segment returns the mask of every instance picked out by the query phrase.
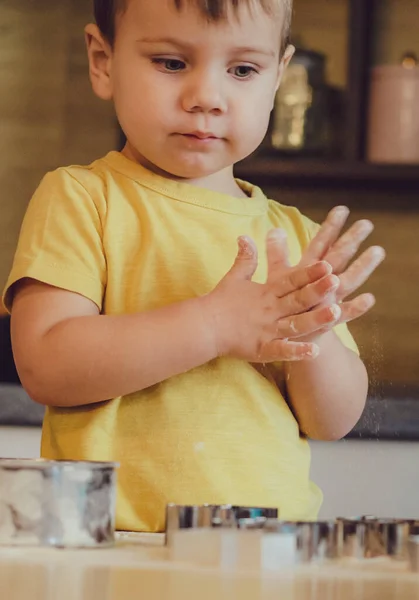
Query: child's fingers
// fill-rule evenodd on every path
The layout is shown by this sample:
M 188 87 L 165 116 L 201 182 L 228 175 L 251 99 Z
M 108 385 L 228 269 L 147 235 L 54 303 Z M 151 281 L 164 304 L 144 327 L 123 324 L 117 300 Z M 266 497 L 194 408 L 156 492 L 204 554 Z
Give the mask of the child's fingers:
M 337 241 L 326 255 L 325 260 L 331 264 L 334 273 L 341 274 L 353 257 L 354 257 L 362 243 L 366 240 L 373 230 L 374 226 L 372 222 L 368 220 L 359 220 L 344 234 Z
M 329 250 L 336 241 L 349 215 L 349 209 L 344 206 L 338 206 L 331 210 L 328 215 L 317 234 L 312 240 L 304 253 L 302 264 L 306 264 L 324 258 Z
M 278 320 L 277 327 L 276 336 L 280 338 L 296 338 L 310 335 L 320 331 L 326 327 L 333 326 L 340 319 L 341 313 L 341 308 L 337 303 L 330 306 L 319 308 L 312 311 Z
M 350 266 L 340 277 L 340 285 L 337 294 L 338 300 L 342 300 L 363 285 L 385 258 L 385 253 L 384 249 L 378 246 L 374 246 L 369 248 L 357 259 Z
M 371 294 L 367 293 L 359 296 L 354 299 L 340 304 L 341 312 L 341 316 L 338 322 L 341 323 L 346 323 L 351 321 L 362 316 L 372 308 L 375 304 L 375 297 Z
M 283 297 L 291 293 L 319 280 L 328 275 L 332 275 L 332 270 L 330 265 L 324 261 L 319 261 L 317 263 L 303 267 L 299 266 L 286 270 L 280 275 L 271 274 L 272 281 L 271 286 L 278 298 Z
M 282 318 L 303 313 L 312 309 L 322 303 L 328 294 L 338 289 L 340 283 L 338 277 L 334 275 L 327 275 L 321 279 L 287 295 L 278 299 L 278 303 L 276 307 L 278 318 Z

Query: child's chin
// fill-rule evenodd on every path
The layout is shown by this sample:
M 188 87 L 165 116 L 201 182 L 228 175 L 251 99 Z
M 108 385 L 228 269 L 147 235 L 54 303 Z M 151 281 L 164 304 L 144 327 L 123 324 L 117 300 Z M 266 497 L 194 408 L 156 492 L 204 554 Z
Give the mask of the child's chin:
M 188 179 L 198 179 L 210 176 L 224 169 L 228 165 L 214 164 L 205 164 L 199 163 L 191 164 L 186 161 L 184 162 L 175 161 L 177 163 L 169 164 L 163 169 L 168 173 L 177 178 Z

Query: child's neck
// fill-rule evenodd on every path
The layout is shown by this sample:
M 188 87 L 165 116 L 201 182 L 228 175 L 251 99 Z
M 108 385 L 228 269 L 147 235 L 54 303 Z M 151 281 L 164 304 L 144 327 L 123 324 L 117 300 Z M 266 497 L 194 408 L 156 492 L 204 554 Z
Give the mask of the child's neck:
M 178 177 L 163 170 L 148 161 L 143 156 L 139 161 L 139 157 L 135 156 L 128 146 L 125 146 L 122 153 L 125 157 L 140 164 L 149 170 L 163 177 L 177 181 L 186 183 L 212 191 L 240 198 L 247 197 L 246 193 L 240 188 L 235 179 L 233 173 L 233 165 L 222 170 L 202 178 L 187 179 Z

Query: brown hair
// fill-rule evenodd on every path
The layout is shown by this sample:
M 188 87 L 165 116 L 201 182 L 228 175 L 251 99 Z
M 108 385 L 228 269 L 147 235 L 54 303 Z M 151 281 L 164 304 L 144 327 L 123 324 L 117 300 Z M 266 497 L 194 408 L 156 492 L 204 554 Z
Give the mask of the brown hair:
M 126 7 L 126 0 L 94 0 L 94 14 L 96 22 L 101 32 L 112 46 L 115 39 L 115 23 L 117 14 L 123 12 Z M 217 21 L 225 18 L 227 11 L 230 6 L 236 11 L 242 1 L 246 2 L 250 6 L 253 0 L 186 0 L 188 2 L 194 2 L 198 7 L 201 13 L 210 21 Z M 282 33 L 282 52 L 288 45 L 290 32 L 292 9 L 292 0 L 281 0 L 285 10 L 285 16 L 284 27 Z M 269 14 L 273 12 L 273 0 L 257 0 L 265 11 Z M 181 10 L 185 0 L 173 0 L 177 9 Z

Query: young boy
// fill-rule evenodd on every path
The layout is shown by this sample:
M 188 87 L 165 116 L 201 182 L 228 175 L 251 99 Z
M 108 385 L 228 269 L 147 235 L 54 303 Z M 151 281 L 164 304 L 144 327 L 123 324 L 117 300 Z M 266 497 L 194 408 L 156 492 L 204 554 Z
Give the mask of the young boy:
M 165 507 L 168 502 L 185 504 L 220 503 L 278 507 L 282 519 L 315 519 L 321 502 L 321 492 L 309 480 L 310 454 L 306 438 L 339 439 L 354 426 L 362 412 L 367 394 L 367 375 L 345 323 L 370 310 L 375 300 L 369 293 L 343 301 L 365 281 L 385 256 L 382 248 L 370 248 L 347 269 L 358 248 L 372 230 L 371 222 L 361 220 L 339 238 L 349 211 L 338 206 L 320 228 L 292 208 L 268 200 L 259 188 L 233 178 L 233 165 L 256 149 L 265 135 L 275 94 L 293 49 L 287 45 L 291 6 L 290 0 L 152 0 L 96 0 L 96 25 L 87 25 L 86 34 L 92 86 L 99 98 L 112 100 L 127 141 L 122 153 L 113 152 L 89 166 L 61 168 L 45 177 L 29 205 L 4 299 L 12 314 L 12 332 L 15 357 L 21 380 L 33 399 L 47 406 L 42 442 L 42 456 L 53 459 L 120 461 L 116 527 L 127 530 L 163 531 L 165 524 Z

